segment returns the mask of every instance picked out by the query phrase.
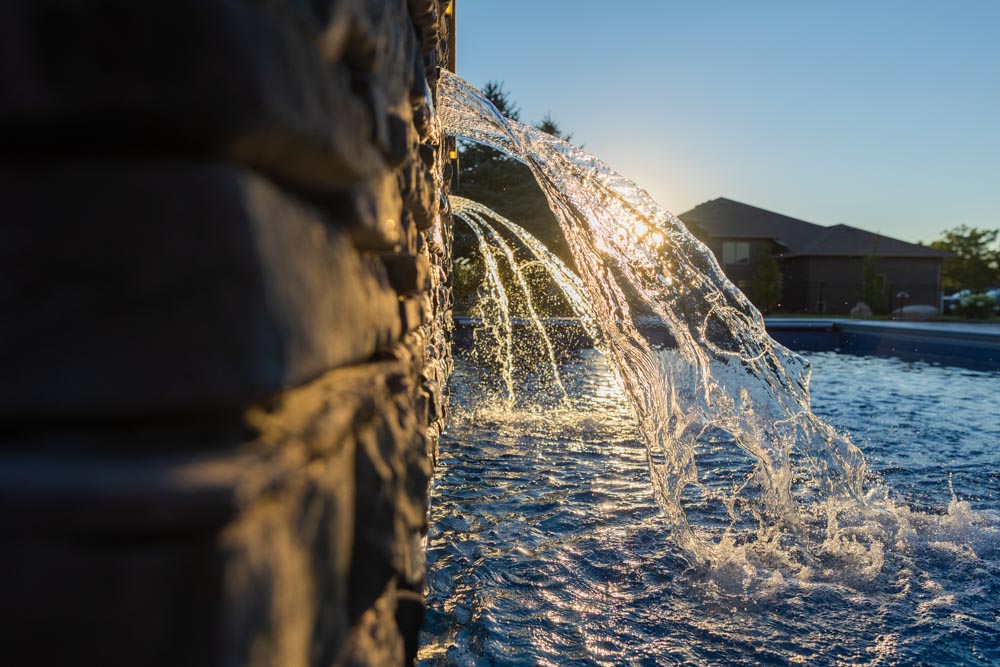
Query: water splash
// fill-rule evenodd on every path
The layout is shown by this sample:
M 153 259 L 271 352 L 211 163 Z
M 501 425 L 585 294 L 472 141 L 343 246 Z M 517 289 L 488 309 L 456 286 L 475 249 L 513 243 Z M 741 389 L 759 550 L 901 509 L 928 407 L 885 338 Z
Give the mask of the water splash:
M 572 311 L 589 337 L 600 347 L 601 334 L 592 310 L 585 295 L 586 289 L 579 277 L 542 243 L 520 226 L 480 203 L 461 197 L 453 195 L 448 197 L 456 214 L 467 211 L 479 214 L 483 220 L 494 220 L 514 235 L 541 265 L 566 297 Z
M 1000 664 L 1000 522 L 995 445 L 1000 439 L 1000 421 L 992 411 L 991 398 L 1000 392 L 1000 375 L 968 377 L 963 371 L 935 366 L 920 367 L 896 360 L 817 352 L 812 402 L 864 441 L 895 490 L 897 507 L 863 528 L 875 538 L 852 541 L 840 522 L 826 553 L 804 566 L 775 542 L 731 540 L 714 548 L 710 568 L 692 567 L 663 536 L 672 530 L 649 485 L 644 443 L 605 357 L 587 349 L 564 360 L 562 370 L 571 400 L 553 410 L 504 409 L 478 390 L 493 371 L 469 362 L 458 346 L 451 417 L 438 468 L 428 542 L 428 610 L 420 666 L 520 662 L 535 664 L 842 664 L 847 665 Z M 703 472 L 733 448 L 724 433 L 712 434 L 716 450 L 698 452 Z M 718 503 L 707 514 L 688 506 L 693 525 L 726 518 L 725 508 Z M 966 500 L 950 499 L 942 471 L 955 470 L 955 493 Z
M 454 215 L 472 228 L 479 241 L 481 251 L 489 251 L 489 247 L 496 248 L 504 258 L 523 298 L 522 304 L 527 312 L 528 320 L 536 334 L 548 363 L 549 380 L 557 389 L 563 400 L 568 396 L 561 379 L 555 353 L 550 339 L 534 305 L 532 294 L 521 264 L 517 261 L 510 245 L 475 211 L 463 208 L 453 210 Z M 512 377 L 513 367 L 509 367 L 504 370 L 506 377 Z M 508 319 L 505 325 L 506 331 L 511 332 L 511 323 Z M 509 308 L 505 314 L 510 316 Z M 488 243 L 484 243 L 488 237 Z
M 877 514 L 864 495 L 865 461 L 859 449 L 812 414 L 808 401 L 809 362 L 768 338 L 762 316 L 725 276 L 711 252 L 694 238 L 680 220 L 655 203 L 644 190 L 583 150 L 536 129 L 503 117 L 473 86 L 447 71 L 439 81 L 439 114 L 444 132 L 499 149 L 528 165 L 547 198 L 573 254 L 615 373 L 633 408 L 645 442 L 657 502 L 670 520 L 673 538 L 693 562 L 720 565 L 735 547 L 758 551 L 761 558 L 795 559 L 792 568 L 802 568 L 831 550 L 859 549 L 868 553 L 877 546 L 858 544 L 853 529 Z M 725 526 L 692 528 L 687 509 L 700 503 L 722 503 L 730 520 Z M 669 330 L 673 346 L 653 345 L 642 335 L 638 322 L 646 316 Z M 702 451 L 715 430 L 730 435 L 726 456 L 713 458 Z
M 496 346 L 487 346 L 492 350 L 500 350 L 499 356 L 501 375 L 506 392 L 506 399 L 508 407 L 514 403 L 513 360 L 513 347 L 512 324 L 510 304 L 496 260 L 479 224 L 463 215 L 455 216 L 466 223 L 476 237 L 480 254 L 485 267 L 485 292 L 477 301 L 477 314 L 485 326 L 487 332 L 496 342 Z

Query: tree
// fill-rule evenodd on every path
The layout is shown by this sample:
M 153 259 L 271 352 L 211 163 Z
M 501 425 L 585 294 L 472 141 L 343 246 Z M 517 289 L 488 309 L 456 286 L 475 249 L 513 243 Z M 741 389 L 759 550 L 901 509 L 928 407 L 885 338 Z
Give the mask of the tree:
M 540 123 L 535 126 L 538 129 L 568 142 L 572 141 L 572 134 L 563 133 L 558 124 L 552 117 L 550 113 L 547 112 Z
M 980 292 L 989 287 L 1000 283 L 1000 247 L 997 243 L 1000 233 L 999 229 L 982 229 L 961 225 L 942 233 L 942 238 L 929 244 L 934 248 L 953 253 L 953 257 L 945 258 L 942 269 L 943 287 L 948 293 L 961 289 L 968 289 L 974 292 Z
M 780 267 L 777 258 L 770 252 L 766 252 L 759 257 L 752 285 L 754 304 L 766 315 L 780 304 L 782 288 Z
M 505 90 L 505 84 L 501 81 L 490 81 L 483 87 L 483 93 L 500 112 L 504 116 L 513 120 L 520 121 L 520 110 L 517 104 L 511 99 L 509 91 Z
M 549 208 L 547 200 L 529 168 L 520 162 L 494 149 L 470 142 L 461 142 L 460 147 L 460 166 L 457 194 L 482 203 L 525 228 L 571 267 L 575 265 L 559 224 Z M 568 315 L 572 312 L 549 278 L 529 269 L 527 278 L 532 291 L 532 299 L 537 310 L 544 315 Z M 520 109 L 502 82 L 490 81 L 483 87 L 482 92 L 505 117 L 515 120 L 520 120 Z M 464 226 L 456 226 L 455 255 L 466 253 L 474 257 L 478 254 L 476 239 L 464 231 Z M 550 114 L 546 115 L 536 128 L 567 141 L 572 136 L 564 132 Z
M 867 255 L 862 260 L 861 300 L 874 312 L 881 311 L 884 301 L 884 280 L 878 273 L 878 257 L 871 255 Z
M 529 168 L 518 161 L 494 149 L 470 142 L 463 142 L 461 149 L 460 172 L 457 194 L 479 202 L 491 208 L 525 228 L 570 266 L 574 266 L 570 251 L 557 222 L 548 205 L 547 199 L 535 180 Z M 520 120 L 520 109 L 502 82 L 489 81 L 481 91 L 503 115 L 514 120 Z M 563 132 L 550 113 L 535 127 L 567 141 L 572 135 Z

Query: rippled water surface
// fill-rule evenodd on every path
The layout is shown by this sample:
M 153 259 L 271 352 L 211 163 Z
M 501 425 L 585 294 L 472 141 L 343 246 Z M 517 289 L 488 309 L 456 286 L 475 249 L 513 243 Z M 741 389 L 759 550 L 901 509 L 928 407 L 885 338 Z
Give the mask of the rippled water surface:
M 693 566 L 669 539 L 671 529 L 654 501 L 645 450 L 628 406 L 602 356 L 584 350 L 560 368 L 572 401 L 567 406 L 521 377 L 519 404 L 509 411 L 483 387 L 494 387 L 493 371 L 459 360 L 452 381 L 453 417 L 441 443 L 433 491 L 428 549 L 428 610 L 420 654 L 421 664 L 630 665 L 683 664 L 1000 664 L 1000 375 L 886 359 L 819 353 L 809 355 L 815 367 L 811 388 L 814 410 L 866 451 L 872 472 L 871 487 L 889 498 L 878 503 L 892 508 L 892 521 L 873 520 L 854 561 L 849 538 L 811 558 L 792 558 L 780 550 L 747 558 L 738 542 L 710 566 Z M 686 511 L 696 528 L 710 530 L 724 519 L 692 497 Z M 704 466 L 712 465 L 713 451 L 732 452 L 717 432 L 702 438 Z

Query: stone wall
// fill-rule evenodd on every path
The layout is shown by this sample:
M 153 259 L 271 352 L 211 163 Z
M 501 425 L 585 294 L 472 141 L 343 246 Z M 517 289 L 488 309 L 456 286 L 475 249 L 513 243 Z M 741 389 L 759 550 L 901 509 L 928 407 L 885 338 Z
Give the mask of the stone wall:
M 437 0 L 16 0 L 0 4 L 0 573 L 0 618 L 6 658 L 34 665 L 385 665 L 411 662 L 422 617 L 427 496 L 435 443 L 444 415 L 443 385 L 450 370 L 448 148 L 436 130 L 432 95 L 439 67 L 447 64 L 450 9 Z

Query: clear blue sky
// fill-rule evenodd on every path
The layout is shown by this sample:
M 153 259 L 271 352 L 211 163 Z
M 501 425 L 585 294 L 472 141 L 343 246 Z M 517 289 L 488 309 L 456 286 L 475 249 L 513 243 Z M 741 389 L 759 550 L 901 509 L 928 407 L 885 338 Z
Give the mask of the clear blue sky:
M 591 152 L 647 189 L 658 202 L 676 214 L 721 195 L 821 224 L 844 223 L 912 241 L 932 241 L 944 229 L 963 223 L 985 228 L 1000 228 L 1000 0 L 787 2 L 632 0 L 457 0 L 458 73 L 480 88 L 489 79 L 503 80 L 522 110 L 522 121 L 537 123 L 548 112 Z

